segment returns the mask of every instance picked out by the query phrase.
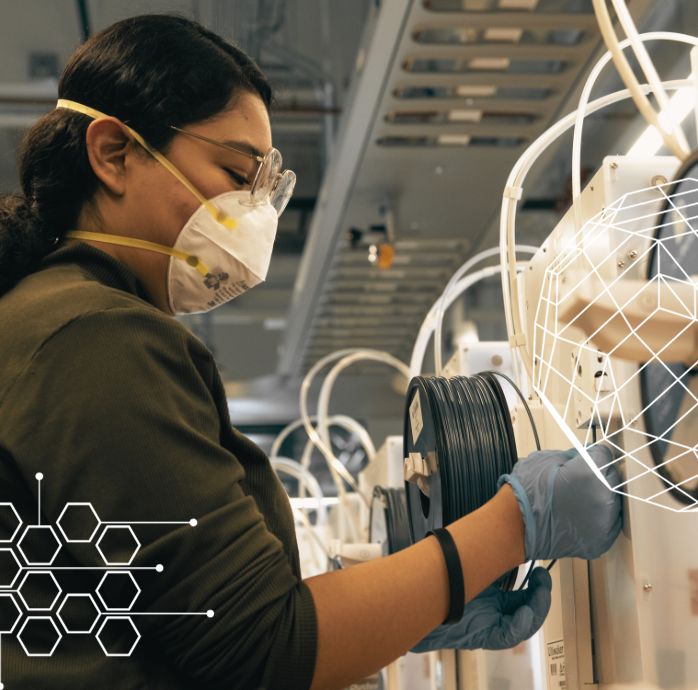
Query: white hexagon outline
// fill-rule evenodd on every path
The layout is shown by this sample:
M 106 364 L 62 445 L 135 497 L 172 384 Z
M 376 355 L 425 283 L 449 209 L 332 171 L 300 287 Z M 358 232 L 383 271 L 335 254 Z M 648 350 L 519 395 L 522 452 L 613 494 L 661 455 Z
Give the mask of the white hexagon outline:
M 91 634 L 98 622 L 101 615 L 101 612 L 90 593 L 67 593 L 56 612 L 56 616 L 67 634 Z M 61 616 L 61 611 L 70 598 L 85 598 L 89 599 L 95 610 L 96 614 L 94 621 L 88 630 L 69 629 L 66 623 Z
M 121 525 L 107 524 L 101 534 L 95 545 L 105 564 L 110 566 L 127 565 L 131 565 L 141 547 L 141 544 L 130 525 Z M 136 543 L 136 547 L 130 558 L 127 562 L 120 561 L 116 562 L 110 562 L 100 548 L 100 543 L 110 529 L 115 529 L 128 530 Z
M 55 651 L 63 636 L 53 620 L 50 616 L 28 616 L 20 630 L 16 636 L 26 655 L 27 656 L 32 658 L 37 657 L 51 657 Z M 22 634 L 27 625 L 34 620 L 47 620 L 52 625 L 58 636 L 56 641 L 50 652 L 46 653 L 30 653 L 27 649 L 21 637 Z
M 14 552 L 13 548 L 0 548 L 0 553 L 6 552 L 9 553 L 16 563 L 18 567 L 18 570 L 14 577 L 13 581 L 8 585 L 0 585 L 0 592 L 2 592 L 13 587 L 17 580 L 20 576 L 23 569 L 24 569 L 22 565 Z
M 47 612 L 52 610 L 57 602 L 60 598 L 63 591 L 52 572 L 49 570 L 29 570 L 25 575 L 17 589 L 17 593 L 26 609 L 31 612 Z M 52 579 L 57 589 L 57 593 L 48 608 L 44 607 L 30 607 L 22 594 L 21 590 L 27 580 L 31 576 L 36 574 L 47 575 Z
M 52 565 L 61 549 L 62 545 L 52 526 L 48 525 L 28 525 L 17 543 L 17 548 L 28 565 L 47 566 Z M 25 539 L 31 529 L 49 530 L 56 541 L 57 545 L 57 548 L 51 558 L 48 562 L 44 561 L 32 562 L 28 559 L 21 546 L 22 541 Z
M 131 572 L 126 570 L 110 570 L 105 573 L 101 579 L 95 591 L 100 601 L 103 605 L 106 611 L 111 612 L 127 612 L 131 610 L 142 591 L 135 578 Z M 120 575 L 124 574 L 130 578 L 136 589 L 136 592 L 129 606 L 125 608 L 121 607 L 109 607 L 102 596 L 100 590 L 108 576 L 116 575 Z
M 128 616 L 106 616 L 95 636 L 106 657 L 130 657 L 141 638 L 141 634 L 135 625 L 132 619 Z M 136 634 L 135 640 L 129 651 L 126 653 L 108 653 L 101 641 L 100 636 L 105 626 L 110 620 L 127 620 Z
M 90 543 L 95 536 L 102 524 L 102 522 L 91 503 L 87 502 L 67 502 L 56 521 L 56 525 L 67 543 Z M 87 539 L 70 539 L 65 532 L 60 523 L 65 513 L 70 506 L 88 506 L 97 521 L 97 523 L 89 538 Z
M 0 592 L 0 599 L 9 598 L 15 607 L 17 611 L 17 617 L 9 630 L 4 630 L 0 629 L 0 635 L 8 634 L 11 635 L 14 631 L 17 625 L 21 619 L 23 613 L 11 592 Z
M 14 506 L 11 502 L 0 502 L 0 508 L 7 506 L 9 506 L 11 510 L 14 514 L 17 519 L 17 525 L 12 535 L 9 539 L 0 539 L 0 544 L 4 543 L 8 543 L 12 542 L 21 528 L 23 524 L 22 520 Z

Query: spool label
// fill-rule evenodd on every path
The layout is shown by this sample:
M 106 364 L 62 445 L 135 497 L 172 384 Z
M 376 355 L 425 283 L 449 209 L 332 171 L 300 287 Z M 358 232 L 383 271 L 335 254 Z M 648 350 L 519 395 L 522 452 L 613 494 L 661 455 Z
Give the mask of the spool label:
M 565 690 L 567 686 L 566 681 L 565 666 L 564 643 L 563 639 L 556 641 L 547 643 L 547 655 L 546 662 L 548 682 L 547 686 L 549 690 Z
M 421 407 L 420 394 L 418 390 L 413 398 L 412 402 L 410 405 L 409 411 L 413 443 L 416 443 L 424 427 Z

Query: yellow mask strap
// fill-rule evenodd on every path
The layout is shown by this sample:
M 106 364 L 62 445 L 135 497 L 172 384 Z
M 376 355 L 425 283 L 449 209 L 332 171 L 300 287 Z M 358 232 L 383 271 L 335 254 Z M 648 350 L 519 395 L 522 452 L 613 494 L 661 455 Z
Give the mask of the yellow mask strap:
M 208 275 L 210 269 L 195 256 L 167 246 L 152 242 L 140 239 L 117 235 L 87 231 L 74 230 L 65 233 L 65 237 L 77 239 L 89 240 L 117 245 L 142 249 L 168 255 L 184 261 L 189 265 L 195 268 L 204 276 Z
M 160 163 L 181 183 L 190 191 L 212 216 L 215 220 L 231 230 L 237 226 L 237 222 L 215 206 L 203 195 L 196 188 L 167 158 L 147 144 L 143 137 L 123 122 L 121 123 L 135 140 L 141 146 Z M 58 99 L 56 108 L 63 108 L 75 111 L 95 119 L 110 117 L 97 110 L 74 101 L 65 99 Z

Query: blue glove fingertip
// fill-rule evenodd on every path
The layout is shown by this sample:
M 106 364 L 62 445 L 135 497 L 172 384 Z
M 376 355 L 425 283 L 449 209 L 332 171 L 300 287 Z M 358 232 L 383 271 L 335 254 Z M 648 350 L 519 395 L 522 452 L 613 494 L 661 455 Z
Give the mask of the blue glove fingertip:
M 538 589 L 542 588 L 550 591 L 552 588 L 552 578 L 546 568 L 538 566 L 539 567 L 534 568 L 529 578 L 528 589 Z
M 530 594 L 528 605 L 534 613 L 534 632 L 541 627 L 547 616 L 551 605 L 551 600 L 552 580 L 549 573 L 543 567 L 538 567 L 532 573 L 529 586 Z
M 600 468 L 618 459 L 621 455 L 619 452 L 605 444 L 601 443 L 586 448 L 587 452 L 597 466 Z
M 524 640 L 529 638 L 535 631 L 533 628 L 534 618 L 534 612 L 529 605 L 525 605 L 518 608 L 514 614 L 511 623 L 509 631 L 512 639 L 512 647 Z

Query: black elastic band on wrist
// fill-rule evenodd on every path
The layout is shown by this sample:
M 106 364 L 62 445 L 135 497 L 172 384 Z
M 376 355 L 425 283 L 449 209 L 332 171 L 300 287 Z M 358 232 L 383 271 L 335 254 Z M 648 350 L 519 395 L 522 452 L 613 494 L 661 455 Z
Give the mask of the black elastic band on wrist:
M 445 528 L 439 528 L 426 534 L 435 536 L 439 542 L 443 553 L 446 565 L 449 584 L 450 599 L 448 615 L 443 623 L 447 624 L 457 623 L 462 617 L 465 604 L 465 593 L 464 580 L 459 553 L 452 536 Z

